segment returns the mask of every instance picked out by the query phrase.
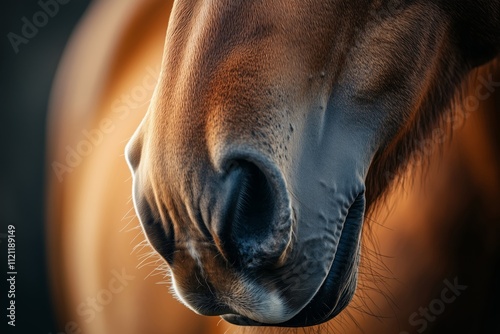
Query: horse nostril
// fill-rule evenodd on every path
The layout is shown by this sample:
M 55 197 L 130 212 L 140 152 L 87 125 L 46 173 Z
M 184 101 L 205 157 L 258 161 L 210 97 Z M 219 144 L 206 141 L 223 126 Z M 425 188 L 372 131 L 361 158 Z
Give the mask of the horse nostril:
M 278 218 L 275 188 L 261 169 L 253 163 L 245 160 L 234 160 L 228 164 L 227 173 L 227 178 L 229 190 L 224 204 L 224 212 L 221 219 L 218 234 L 226 254 L 235 263 L 246 266 L 262 266 L 275 263 L 283 252 L 281 244 L 275 242 L 275 238 L 283 236 L 277 235 Z
M 264 238 L 274 217 L 274 210 L 275 206 L 272 194 L 272 189 L 266 177 L 260 169 L 255 164 L 244 162 L 239 162 L 243 172 L 240 187 L 234 209 L 233 234 L 236 238 L 242 237 L 246 238 L 251 237 L 257 238 L 261 237 Z

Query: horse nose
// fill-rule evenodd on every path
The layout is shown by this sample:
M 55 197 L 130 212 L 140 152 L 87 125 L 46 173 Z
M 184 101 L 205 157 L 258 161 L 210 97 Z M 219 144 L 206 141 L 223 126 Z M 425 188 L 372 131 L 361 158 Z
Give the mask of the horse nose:
M 274 179 L 265 173 L 264 169 L 247 160 L 233 160 L 228 163 L 224 180 L 224 189 L 225 193 L 220 218 L 217 222 L 216 233 L 222 253 L 232 262 L 245 268 L 274 266 L 284 259 L 291 235 L 291 223 L 289 206 L 280 199 L 284 197 Z

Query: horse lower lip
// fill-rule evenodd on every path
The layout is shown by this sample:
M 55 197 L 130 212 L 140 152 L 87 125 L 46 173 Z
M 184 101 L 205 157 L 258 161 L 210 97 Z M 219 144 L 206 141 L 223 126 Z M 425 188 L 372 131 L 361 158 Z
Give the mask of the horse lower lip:
M 336 307 L 342 296 L 340 294 L 338 299 L 334 297 L 335 294 L 328 291 L 323 291 L 327 286 L 332 284 L 331 282 L 333 279 L 329 273 L 318 293 L 298 314 L 289 320 L 281 323 L 276 323 L 272 324 L 259 322 L 238 314 L 227 314 L 222 316 L 223 319 L 235 325 L 242 326 L 259 326 L 282 327 L 304 327 L 317 325 L 329 320 L 340 311 Z M 318 312 L 316 308 L 319 304 L 323 309 L 323 316 L 318 318 Z
M 352 206 L 346 218 L 345 225 L 340 241 L 337 247 L 337 256 L 328 274 L 322 283 L 315 296 L 294 317 L 282 323 L 272 324 L 262 323 L 252 320 L 240 315 L 222 316 L 225 320 L 236 325 L 245 326 L 266 326 L 289 327 L 304 327 L 318 325 L 331 319 L 343 310 L 352 297 L 357 278 L 356 277 L 357 267 L 345 267 L 346 263 L 355 258 L 359 248 L 359 234 L 361 230 L 363 209 L 364 205 L 364 198 L 360 195 Z M 339 286 L 339 276 L 344 277 L 340 281 L 349 283 Z
M 222 316 L 223 319 L 235 325 L 242 326 L 269 326 L 266 324 L 260 323 L 243 316 L 236 314 L 227 314 Z

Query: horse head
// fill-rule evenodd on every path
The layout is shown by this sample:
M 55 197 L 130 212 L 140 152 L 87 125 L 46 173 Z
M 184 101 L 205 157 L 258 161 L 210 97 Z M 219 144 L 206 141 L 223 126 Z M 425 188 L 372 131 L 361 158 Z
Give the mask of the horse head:
M 397 173 L 415 150 L 419 139 L 428 135 L 449 106 L 465 75 L 474 67 L 496 57 L 500 44 L 500 3 L 496 1 L 395 1 L 291 0 L 287 1 L 179 0 L 174 5 L 167 34 L 161 74 L 147 114 L 127 146 L 126 154 L 134 179 L 133 193 L 135 206 L 144 231 L 153 247 L 167 262 L 171 270 L 173 287 L 179 299 L 195 312 L 205 315 L 220 315 L 229 322 L 241 325 L 306 326 L 322 323 L 334 317 L 350 302 L 356 287 L 364 215 L 382 195 L 391 179 L 385 176 Z

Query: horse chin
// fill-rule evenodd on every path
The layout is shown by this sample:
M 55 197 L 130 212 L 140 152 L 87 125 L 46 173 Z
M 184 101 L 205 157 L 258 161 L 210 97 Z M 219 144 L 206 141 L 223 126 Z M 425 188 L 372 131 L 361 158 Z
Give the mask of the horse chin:
M 357 267 L 351 273 L 350 279 L 344 283 L 340 292 L 336 284 L 335 276 L 338 274 L 333 269 L 329 274 L 312 300 L 296 315 L 287 321 L 278 323 L 264 323 L 256 321 L 240 315 L 232 314 L 221 315 L 224 320 L 232 324 L 240 326 L 258 326 L 281 327 L 308 327 L 322 324 L 332 319 L 345 309 L 354 295 L 357 282 Z
M 335 252 L 335 258 L 328 273 L 310 301 L 290 319 L 279 323 L 264 323 L 236 314 L 230 314 L 222 315 L 223 319 L 232 324 L 242 326 L 296 327 L 305 327 L 319 325 L 332 319 L 345 309 L 353 297 L 356 289 L 357 282 L 358 268 L 360 256 L 360 236 L 363 222 L 364 202 L 364 198 L 356 200 L 350 209 L 345 221 L 345 225 Z
M 294 328 L 320 325 L 332 319 L 340 313 L 348 304 L 351 300 L 354 294 L 357 281 L 357 274 L 353 278 L 347 285 L 338 299 L 332 298 L 332 293 L 328 287 L 332 285 L 333 280 L 330 274 L 321 287 L 319 291 L 309 303 L 296 315 L 289 320 L 279 323 L 264 323 L 256 321 L 240 315 L 228 314 L 220 316 L 226 321 L 232 324 L 240 326 L 250 326 L 257 327 L 261 326 L 272 327 L 289 327 Z M 319 317 L 318 314 L 324 314 Z

